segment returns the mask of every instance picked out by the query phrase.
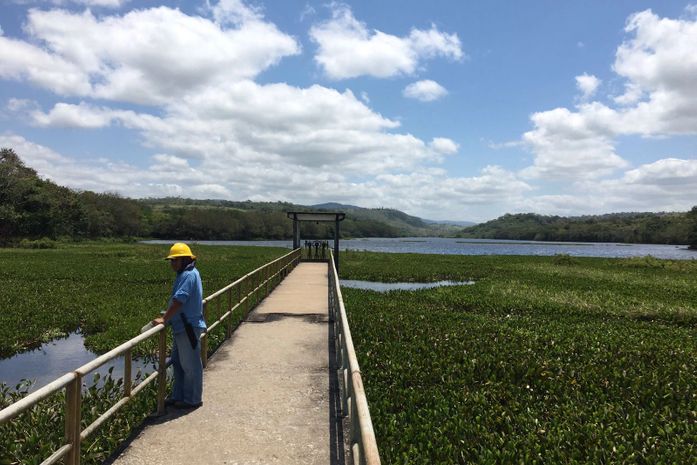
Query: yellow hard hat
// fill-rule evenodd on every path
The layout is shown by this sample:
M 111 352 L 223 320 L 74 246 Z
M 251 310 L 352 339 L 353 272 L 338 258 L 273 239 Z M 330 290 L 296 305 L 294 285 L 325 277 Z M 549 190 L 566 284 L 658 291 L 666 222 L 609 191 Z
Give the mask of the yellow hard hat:
M 193 259 L 197 258 L 192 252 L 190 248 L 187 244 L 183 243 L 176 243 L 171 246 L 168 256 L 164 259 L 169 260 L 181 257 L 190 257 Z

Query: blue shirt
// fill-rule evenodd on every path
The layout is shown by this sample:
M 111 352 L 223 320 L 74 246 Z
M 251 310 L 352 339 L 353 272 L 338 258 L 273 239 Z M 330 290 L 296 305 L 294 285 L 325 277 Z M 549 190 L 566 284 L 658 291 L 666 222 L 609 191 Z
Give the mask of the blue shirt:
M 206 324 L 203 318 L 202 307 L 202 284 L 199 272 L 195 267 L 195 263 L 191 262 L 183 271 L 177 273 L 169 303 L 171 305 L 173 298 L 183 304 L 179 310 L 169 321 L 174 333 L 182 333 L 185 329 L 181 315 L 183 314 L 187 322 L 195 328 L 206 329 Z

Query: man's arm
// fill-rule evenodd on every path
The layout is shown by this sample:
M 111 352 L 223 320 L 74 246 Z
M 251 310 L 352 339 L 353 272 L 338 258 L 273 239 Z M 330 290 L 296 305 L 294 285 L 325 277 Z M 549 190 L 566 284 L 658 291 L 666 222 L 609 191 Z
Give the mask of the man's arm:
M 160 324 L 164 324 L 170 320 L 179 310 L 183 304 L 179 301 L 175 299 L 172 299 L 172 302 L 162 317 L 155 318 L 152 322 L 156 325 Z

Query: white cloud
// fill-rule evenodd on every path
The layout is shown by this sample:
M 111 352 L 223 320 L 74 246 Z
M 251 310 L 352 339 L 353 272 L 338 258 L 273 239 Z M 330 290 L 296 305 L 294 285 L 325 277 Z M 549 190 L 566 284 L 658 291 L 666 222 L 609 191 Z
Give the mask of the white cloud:
M 222 25 L 230 24 L 239 25 L 250 22 L 259 21 L 264 19 L 259 10 L 256 10 L 246 5 L 240 0 L 219 0 L 216 4 L 211 6 L 209 0 L 207 0 L 207 4 L 216 23 Z
M 522 171 L 525 177 L 560 179 L 591 178 L 610 174 L 615 170 L 627 166 L 627 162 L 616 154 L 611 132 L 599 124 L 603 111 L 596 106 L 590 105 L 580 112 L 576 113 L 564 108 L 559 108 L 549 111 L 536 113 L 531 116 L 535 129 L 524 134 L 523 139 L 535 155 L 534 165 Z
M 371 207 L 388 206 L 402 209 L 426 217 L 432 217 L 434 213 L 451 217 L 462 217 L 464 211 L 481 211 L 476 219 L 489 218 L 494 204 L 501 208 L 508 202 L 519 201 L 522 194 L 531 190 L 529 185 L 516 177 L 514 173 L 495 166 L 487 166 L 478 175 L 470 177 L 450 177 L 444 169 L 423 168 L 411 173 L 382 174 L 364 179 L 350 177 L 342 170 L 321 170 L 285 163 L 281 160 L 277 163 L 268 163 L 235 155 L 226 156 L 222 146 L 213 155 L 193 163 L 187 158 L 162 152 L 152 156 L 147 170 L 124 163 L 112 163 L 107 160 L 79 160 L 63 155 L 13 134 L 0 135 L 0 147 L 13 147 L 28 165 L 33 167 L 42 175 L 73 188 L 88 189 L 99 192 L 115 191 L 131 197 L 183 195 L 193 198 L 228 198 L 262 200 L 286 199 L 308 204 L 324 201 L 328 198 Z
M 582 99 L 586 100 L 594 95 L 601 82 L 596 76 L 585 74 L 576 77 L 576 83 L 578 88 L 582 93 Z
M 694 84 L 694 78 L 697 74 L 697 20 L 679 20 L 659 17 L 649 10 L 631 15 L 624 30 L 632 36 L 618 48 L 613 68 L 616 73 L 627 80 L 627 87 L 632 95 L 647 94 L 648 98 L 629 110 L 625 118 L 640 129 L 636 130 L 644 135 L 697 133 L 697 88 Z
M 48 113 L 44 113 L 39 110 L 31 112 L 34 124 L 45 127 L 67 127 L 92 129 L 105 127 L 109 126 L 118 113 L 108 109 L 102 108 L 95 108 L 83 102 L 78 105 L 59 103 Z
M 425 102 L 434 101 L 448 94 L 446 89 L 436 82 L 432 80 L 421 80 L 408 85 L 403 91 L 403 95 L 406 97 L 419 100 Z
M 160 104 L 209 85 L 252 78 L 285 56 L 299 54 L 299 46 L 293 38 L 281 32 L 272 24 L 262 21 L 256 13 L 237 2 L 228 1 L 217 5 L 214 15 L 224 23 L 235 21 L 234 27 L 224 27 L 205 18 L 189 16 L 178 10 L 162 7 L 144 10 L 134 10 L 122 16 L 108 16 L 97 18 L 88 10 L 78 14 L 60 10 L 30 10 L 25 30 L 33 38 L 31 42 L 0 37 L 0 77 L 29 81 L 60 95 L 90 97 L 146 104 Z
M 650 9 L 630 16 L 625 30 L 629 36 L 617 50 L 614 71 L 625 80 L 625 94 L 613 98 L 621 109 L 614 109 L 598 102 L 583 103 L 574 111 L 564 108 L 535 113 L 531 117 L 534 128 L 523 135 L 523 140 L 535 155 L 534 164 L 520 172 L 524 176 L 554 179 L 588 180 L 609 175 L 618 169 L 626 167 L 628 163 L 615 151 L 616 137 L 629 135 L 652 136 L 669 136 L 675 134 L 697 134 L 697 88 L 694 84 L 697 73 L 697 21 L 658 18 Z M 593 76 L 584 75 L 575 78 L 586 99 L 594 93 L 600 81 Z
M 339 4 L 333 4 L 332 16 L 330 20 L 317 24 L 310 29 L 311 39 L 319 45 L 315 60 L 324 70 L 328 77 L 335 79 L 343 79 L 366 75 L 383 78 L 399 75 L 409 75 L 414 73 L 423 60 L 440 56 L 456 60 L 462 59 L 464 55 L 457 34 L 449 34 L 440 32 L 435 25 L 429 30 L 412 29 L 408 37 L 400 37 L 382 32 L 378 30 L 370 31 L 365 24 L 357 20 L 348 6 Z
M 458 152 L 459 145 L 450 139 L 446 138 L 438 137 L 440 138 L 433 138 L 430 144 L 431 148 L 435 151 L 439 153 L 446 154 L 454 154 Z

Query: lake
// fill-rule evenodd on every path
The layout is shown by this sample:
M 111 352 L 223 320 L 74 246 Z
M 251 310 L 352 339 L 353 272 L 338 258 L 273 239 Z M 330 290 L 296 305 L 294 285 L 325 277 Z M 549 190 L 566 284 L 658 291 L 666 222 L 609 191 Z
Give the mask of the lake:
M 697 259 L 697 251 L 689 250 L 686 245 L 625 244 L 617 243 L 555 242 L 477 239 L 409 237 L 405 238 L 372 238 L 344 239 L 340 241 L 340 250 L 348 250 L 395 253 L 449 254 L 460 255 L 528 255 L 551 256 L 558 254 L 566 254 L 579 257 L 599 257 L 616 258 L 639 257 L 650 255 L 657 258 L 686 260 Z M 292 248 L 292 240 L 272 240 L 270 241 L 191 241 L 190 243 L 214 245 L 245 245 L 283 247 Z M 175 241 L 143 241 L 147 243 L 170 244 Z

